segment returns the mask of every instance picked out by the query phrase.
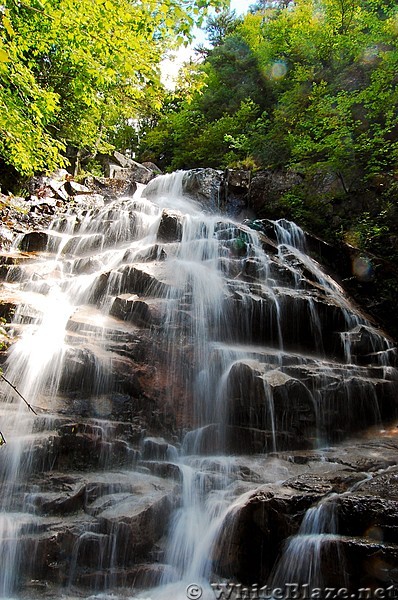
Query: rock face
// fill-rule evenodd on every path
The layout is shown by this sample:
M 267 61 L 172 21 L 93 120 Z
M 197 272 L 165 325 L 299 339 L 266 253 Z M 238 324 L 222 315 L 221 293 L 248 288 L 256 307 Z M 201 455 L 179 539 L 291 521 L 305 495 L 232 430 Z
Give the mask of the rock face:
M 214 551 L 219 574 L 228 578 L 235 577 L 247 585 L 254 581 L 276 587 L 283 586 L 289 582 L 300 584 L 311 583 L 316 586 L 314 579 L 305 579 L 309 565 L 308 561 L 313 560 L 311 567 L 313 574 L 318 562 L 323 586 L 342 586 L 342 581 L 351 594 L 361 587 L 385 589 L 394 584 L 397 555 L 396 518 L 397 436 L 374 439 L 370 442 L 359 441 L 354 445 L 346 445 L 323 452 L 294 453 L 287 457 L 289 461 L 305 464 L 307 469 L 298 477 L 289 478 L 279 486 L 266 484 L 247 495 L 246 500 L 229 512 L 225 520 Z M 318 461 L 327 461 L 321 469 Z
M 311 548 L 319 548 L 320 573 L 328 573 L 330 586 L 341 577 L 337 557 L 343 554 L 350 590 L 369 581 L 372 587 L 392 580 L 397 561 L 395 473 L 398 457 L 395 428 L 373 435 L 372 441 L 341 442 L 368 427 L 381 427 L 397 418 L 396 351 L 392 340 L 356 306 L 350 303 L 342 289 L 306 251 L 315 242 L 289 221 L 248 220 L 240 223 L 216 210 L 223 202 L 223 173 L 207 170 L 154 179 L 141 196 L 123 197 L 104 181 L 87 181 L 87 187 L 65 179 L 61 186 L 74 210 L 65 207 L 41 230 L 20 232 L 11 251 L 0 255 L 0 273 L 3 283 L 0 313 L 14 320 L 5 326 L 11 344 L 5 366 L 7 377 L 38 412 L 37 416 L 19 410 L 13 388 L 3 390 L 2 430 L 7 440 L 0 467 L 4 522 L 0 529 L 0 556 L 4 571 L 0 576 L 0 591 L 29 597 L 31 580 L 50 588 L 53 599 L 78 587 L 97 593 L 125 586 L 148 586 L 210 572 L 209 557 L 214 574 L 248 584 L 274 582 L 297 574 L 286 571 L 290 555 L 306 537 L 315 537 L 303 553 L 311 563 Z M 227 176 L 234 216 L 247 204 L 253 183 L 245 174 Z M 333 505 L 333 519 L 322 505 Z M 374 552 L 381 556 L 382 564 L 372 560 Z M 321 452 L 317 447 L 341 444 Z M 297 563 L 304 575 L 308 566 Z
M 279 202 L 284 193 L 292 189 L 296 186 L 302 183 L 302 178 L 299 174 L 292 172 L 285 172 L 265 171 L 255 175 L 251 181 L 249 197 L 249 207 L 253 209 L 256 215 L 260 217 L 264 216 L 273 217 L 278 212 L 281 217 Z
M 113 179 L 120 181 L 140 183 L 147 184 L 154 176 L 160 172 L 158 168 L 150 163 L 144 165 L 137 162 L 128 156 L 117 151 L 114 151 L 112 155 L 107 155 L 101 154 L 97 155 L 97 159 L 102 165 L 104 169 L 106 178 Z
M 184 192 L 190 196 L 191 196 L 203 206 L 213 209 L 218 209 L 221 207 L 223 200 L 224 178 L 222 172 L 212 169 L 198 169 L 189 171 L 184 179 L 183 186 Z

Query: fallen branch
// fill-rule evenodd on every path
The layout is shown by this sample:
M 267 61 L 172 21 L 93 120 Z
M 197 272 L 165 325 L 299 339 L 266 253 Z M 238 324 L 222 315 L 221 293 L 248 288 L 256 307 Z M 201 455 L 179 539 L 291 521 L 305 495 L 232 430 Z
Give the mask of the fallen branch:
M 31 411 L 37 416 L 38 416 L 37 412 L 34 409 L 28 402 L 24 397 L 12 383 L 2 374 L 0 374 L 0 378 L 8 384 L 18 395 L 24 402 Z

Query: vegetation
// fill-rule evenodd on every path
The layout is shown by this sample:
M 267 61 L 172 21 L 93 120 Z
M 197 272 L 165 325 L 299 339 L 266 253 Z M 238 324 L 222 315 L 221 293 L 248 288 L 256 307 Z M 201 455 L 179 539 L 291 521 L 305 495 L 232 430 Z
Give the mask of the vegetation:
M 392 246 L 398 259 L 398 243 L 394 230 L 398 223 L 397 188 L 398 134 L 398 8 L 394 0 L 258 0 L 244 18 L 226 9 L 229 0 L 119 0 L 3 0 L 0 10 L 0 168 L 26 176 L 72 162 L 78 170 L 83 159 L 87 169 L 97 169 L 96 154 L 112 149 L 138 151 L 140 160 L 151 160 L 166 170 L 200 167 L 292 170 L 302 176 L 303 184 L 287 191 L 279 205 L 282 214 L 327 237 L 339 236 L 368 250 L 387 254 Z M 174 92 L 166 91 L 160 83 L 160 62 L 167 51 L 190 39 L 192 26 L 208 15 L 206 27 L 210 47 L 198 47 L 198 61 L 185 65 Z M 140 123 L 139 139 L 134 125 Z M 220 11 L 208 13 L 209 6 Z
M 202 166 L 266 169 L 291 169 L 303 175 L 306 184 L 288 193 L 282 203 L 286 213 L 317 232 L 339 234 L 371 250 L 386 249 L 391 233 L 390 220 L 396 218 L 397 202 L 394 194 L 385 195 L 395 180 L 398 157 L 398 37 L 398 8 L 394 0 L 286 0 L 282 2 L 258 2 L 242 20 L 223 13 L 210 21 L 209 38 L 212 44 L 210 50 L 199 49 L 205 58 L 195 71 L 197 91 L 190 96 L 177 88 L 160 111 L 156 126 L 147 128 L 141 142 L 141 157 L 152 160 L 169 170 Z M 337 180 L 335 188 L 321 198 L 316 196 L 318 182 L 328 178 Z M 351 198 L 365 192 L 367 202 L 356 210 Z M 345 203 L 347 210 L 338 209 L 333 225 L 330 220 L 331 202 L 340 207 Z
M 398 31 L 398 12 L 395 1 L 387 0 L 298 0 L 267 8 L 267 3 L 258 3 L 244 19 L 233 21 L 227 12 L 209 21 L 208 34 L 213 45 L 199 68 L 204 86 L 188 99 L 177 88 L 172 101 L 165 104 L 155 128 L 148 131 L 141 150 L 171 168 L 209 166 L 209 155 L 200 142 L 206 141 L 211 150 L 210 165 L 219 167 L 243 164 L 248 160 L 261 167 L 289 166 L 299 168 L 315 165 L 340 171 L 348 188 L 358 169 L 368 177 L 394 168 L 398 158 L 398 96 L 396 76 L 398 61 L 397 35 Z M 171 154 L 161 157 L 161 146 L 167 146 Z
M 106 151 L 119 136 L 127 121 L 161 106 L 163 93 L 159 78 L 159 64 L 166 50 L 190 39 L 192 26 L 206 15 L 209 4 L 216 8 L 224 5 L 226 0 L 145 0 L 141 2 L 126 0 L 6 0 L 0 7 L 0 157 L 4 164 L 15 169 L 18 174 L 30 175 L 38 171 L 65 165 L 67 154 L 94 156 L 98 150 Z

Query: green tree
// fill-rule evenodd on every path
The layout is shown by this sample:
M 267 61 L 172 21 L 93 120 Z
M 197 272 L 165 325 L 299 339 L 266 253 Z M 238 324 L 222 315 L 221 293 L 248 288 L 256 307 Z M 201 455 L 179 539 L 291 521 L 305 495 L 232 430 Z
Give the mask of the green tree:
M 208 18 L 204 29 L 207 35 L 207 38 L 213 47 L 221 45 L 225 40 L 226 37 L 234 32 L 240 20 L 236 15 L 236 11 L 225 10 L 217 15 L 211 16 Z
M 164 97 L 160 80 L 159 64 L 166 49 L 190 39 L 193 23 L 202 22 L 210 5 L 219 9 L 226 5 L 226 0 L 148 0 L 138 3 L 125 0 L 82 0 L 78 3 L 71 0 L 31 0 L 25 2 L 7 1 L 2 9 L 0 35 L 0 157 L 23 174 L 31 174 L 35 171 L 56 166 L 63 163 L 63 152 L 67 144 L 79 150 L 94 154 L 98 150 L 106 150 L 115 128 L 122 120 L 137 116 L 148 105 L 159 108 Z
M 156 134 L 168 147 L 169 164 L 195 166 L 202 163 L 202 154 L 211 157 L 212 163 L 221 166 L 251 157 L 259 167 L 296 167 L 302 171 L 318 169 L 338 174 L 347 189 L 356 177 L 369 178 L 380 172 L 393 172 L 397 164 L 398 113 L 397 60 L 398 9 L 391 0 L 297 0 L 284 7 L 280 2 L 259 3 L 258 10 L 248 13 L 231 34 L 217 40 L 217 45 L 209 51 L 201 68 L 204 86 L 189 97 L 189 102 L 180 100 L 172 121 L 179 131 L 178 135 L 160 123 L 159 127 L 164 129 Z M 235 128 L 242 103 L 253 102 L 258 109 L 255 117 L 251 114 L 240 132 Z M 190 136 L 201 139 L 207 150 L 203 154 Z

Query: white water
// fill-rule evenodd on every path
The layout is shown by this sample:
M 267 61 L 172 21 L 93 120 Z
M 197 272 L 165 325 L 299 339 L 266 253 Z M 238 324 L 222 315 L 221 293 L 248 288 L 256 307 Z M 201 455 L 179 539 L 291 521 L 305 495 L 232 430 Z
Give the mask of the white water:
M 308 586 L 309 594 L 313 588 L 324 588 L 327 583 L 323 578 L 323 574 L 328 574 L 323 563 L 327 555 L 330 561 L 331 549 L 335 552 L 337 560 L 333 562 L 341 574 L 341 587 L 345 583 L 343 578 L 344 570 L 343 561 L 338 548 L 338 531 L 334 505 L 332 497 L 326 499 L 316 506 L 310 508 L 305 514 L 298 533 L 287 541 L 281 558 L 274 569 L 274 573 L 271 578 L 270 588 L 274 589 L 285 586 L 287 582 L 296 584 L 300 586 Z
M 235 498 L 235 459 L 225 452 L 238 454 L 235 426 L 255 427 L 263 434 L 254 449 L 260 453 L 279 450 L 280 434 L 290 428 L 295 409 L 287 410 L 290 397 L 278 389 L 278 376 L 294 380 L 298 372 L 306 375 L 296 383 L 295 394 L 301 396 L 312 422 L 308 430 L 296 433 L 297 438 L 326 436 L 320 424 L 329 390 L 336 387 L 347 405 L 351 401 L 350 381 L 359 380 L 364 410 L 372 413 L 372 422 L 379 420 L 377 397 L 362 368 L 353 363 L 354 328 L 363 326 L 372 339 L 372 350 L 385 358 L 390 342 L 372 329 L 347 301 L 341 288 L 306 255 L 304 233 L 292 223 L 276 222 L 278 267 L 282 274 L 280 281 L 271 271 L 271 262 L 254 231 L 223 216 L 203 211 L 199 204 L 182 194 L 183 173 L 159 178 L 132 198 L 115 201 L 100 209 L 56 219 L 49 231 L 49 250 L 28 267 L 20 282 L 4 284 L 9 294 L 22 292 L 27 301 L 19 306 L 12 326 L 23 334 L 11 348 L 5 373 L 41 415 L 53 415 L 63 406 L 62 387 L 67 379 L 70 357 L 81 348 L 92 352 L 94 368 L 87 395 L 96 397 L 112 392 L 112 359 L 106 351 L 108 317 L 116 297 L 131 293 L 126 283 L 137 263 L 158 272 L 163 291 L 151 289 L 163 301 L 162 324 L 155 343 L 168 357 L 166 400 L 173 402 L 176 391 L 182 389 L 184 421 L 189 423 L 189 430 L 181 441 L 181 454 L 175 461 L 182 474 L 181 504 L 170 523 L 165 553 L 166 570 L 160 587 L 142 595 L 154 599 L 186 599 L 186 586 L 194 582 L 203 586 L 205 599 L 215 597 L 208 584 L 213 572 L 212 551 L 223 521 L 246 497 Z M 0 516 L 0 562 L 8 567 L 0 572 L 0 597 L 7 598 L 15 589 L 20 565 L 20 530 L 38 527 L 37 518 L 30 509 L 31 490 L 26 484 L 32 464 L 33 446 L 48 425 L 46 419 L 41 431 L 34 418 L 9 390 L 2 405 L 1 428 L 8 442 L 3 469 L 5 483 Z M 341 332 L 347 364 L 340 364 L 326 354 L 322 340 L 322 324 L 314 291 L 308 293 L 303 282 L 307 274 L 341 312 L 348 331 Z M 316 558 L 327 535 L 334 534 L 317 513 L 311 525 L 306 524 L 291 548 L 294 576 L 318 578 Z M 304 298 L 305 318 L 310 320 L 314 341 L 312 350 L 302 350 L 285 337 L 295 325 L 288 302 Z M 158 242 L 158 232 L 164 209 L 181 223 L 181 241 Z M 67 581 L 72 587 L 77 573 L 79 548 L 86 538 L 98 534 L 83 529 L 73 546 Z M 100 566 L 113 566 L 112 557 L 100 556 Z M 248 376 L 245 384 L 235 383 L 240 370 Z M 111 435 L 104 435 L 112 454 Z M 307 563 L 302 565 L 297 557 L 305 556 Z M 386 372 L 392 368 L 379 360 Z M 286 275 L 294 284 L 283 283 Z M 285 562 L 280 567 L 285 576 Z

